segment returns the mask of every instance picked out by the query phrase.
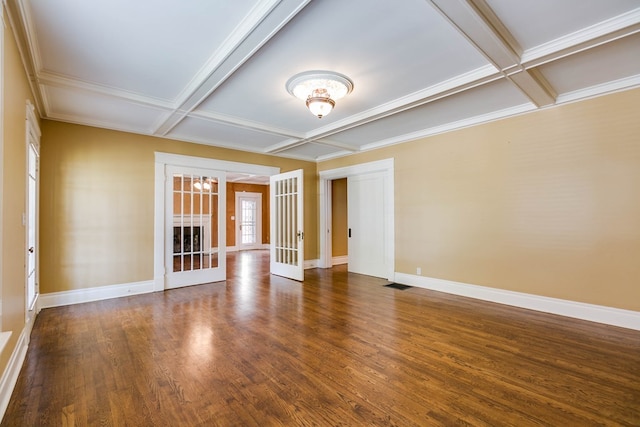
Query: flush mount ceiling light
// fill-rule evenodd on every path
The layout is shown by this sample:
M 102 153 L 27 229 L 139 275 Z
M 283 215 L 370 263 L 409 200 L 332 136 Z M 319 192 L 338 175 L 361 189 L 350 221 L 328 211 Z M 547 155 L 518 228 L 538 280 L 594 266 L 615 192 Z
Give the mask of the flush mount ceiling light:
M 338 73 L 327 71 L 309 71 L 297 74 L 287 80 L 286 87 L 289 93 L 305 102 L 311 113 L 321 118 L 329 114 L 335 106 L 335 100 L 339 99 L 350 93 L 353 89 L 353 82 L 347 77 Z

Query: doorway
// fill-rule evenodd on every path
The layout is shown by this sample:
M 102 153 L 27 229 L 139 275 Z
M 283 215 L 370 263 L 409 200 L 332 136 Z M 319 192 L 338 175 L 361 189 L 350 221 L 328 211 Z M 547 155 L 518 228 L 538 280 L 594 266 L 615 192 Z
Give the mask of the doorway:
M 363 182 L 370 181 L 366 188 L 353 187 L 359 195 L 348 196 L 350 206 L 349 211 L 352 207 L 366 214 L 367 210 L 378 209 L 381 218 L 375 227 L 379 229 L 361 231 L 359 235 L 364 236 L 370 233 L 382 238 L 381 261 L 375 270 L 368 267 L 356 272 L 393 280 L 395 267 L 394 262 L 394 162 L 392 158 L 373 162 L 320 172 L 320 253 L 319 268 L 329 268 L 333 265 L 332 254 L 332 181 L 337 179 L 344 178 L 353 182 Z M 368 199 L 367 192 L 375 191 L 380 198 L 373 207 L 363 205 Z M 349 264 L 352 264 L 352 257 L 366 257 L 362 250 L 349 246 Z M 359 251 L 359 253 L 352 253 L 352 251 Z M 369 228 L 373 227 L 369 223 Z
M 241 174 L 253 176 L 273 176 L 280 172 L 280 168 L 174 154 L 155 152 L 154 249 L 154 291 L 161 291 L 173 287 L 168 275 L 174 268 L 174 253 L 165 249 L 173 249 L 175 240 L 174 219 L 173 210 L 169 211 L 173 196 L 173 190 L 168 192 L 166 182 L 168 176 L 172 176 L 169 172 L 180 168 L 197 169 L 201 171 L 178 173 L 192 174 L 194 181 L 189 185 L 193 186 L 197 178 L 205 179 L 211 177 L 226 181 L 226 176 Z M 204 238 L 208 235 L 205 229 L 207 225 L 206 215 L 202 220 L 198 214 L 192 217 L 188 214 L 189 219 L 181 220 L 184 227 L 188 228 L 188 232 L 179 235 L 182 242 L 186 236 L 190 247 L 188 251 L 182 250 L 187 248 L 183 242 L 180 255 L 188 256 L 191 263 L 192 254 L 195 261 L 196 255 L 193 250 L 195 240 L 202 246 Z M 226 257 L 226 224 L 230 222 L 223 204 L 215 221 L 211 220 L 210 227 L 218 230 L 218 244 L 217 253 L 220 257 L 222 251 Z M 222 192 L 227 190 L 218 188 L 218 204 L 220 197 L 225 198 Z M 219 260 L 218 266 L 224 266 L 224 274 L 226 277 L 226 264 Z M 187 199 L 200 200 L 192 194 Z M 187 190 L 179 190 L 186 194 Z M 165 252 L 170 252 L 170 257 Z M 201 256 L 197 255 L 198 261 Z
M 262 249 L 262 193 L 246 192 L 235 192 L 235 209 L 236 235 L 235 242 L 238 250 Z

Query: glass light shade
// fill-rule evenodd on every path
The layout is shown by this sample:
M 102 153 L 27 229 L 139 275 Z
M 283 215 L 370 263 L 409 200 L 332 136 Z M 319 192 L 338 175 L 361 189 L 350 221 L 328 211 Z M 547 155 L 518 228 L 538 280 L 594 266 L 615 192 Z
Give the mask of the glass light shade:
M 309 97 L 306 102 L 307 106 L 311 112 L 313 114 L 319 118 L 321 118 L 329 114 L 335 106 L 335 102 L 331 98 L 323 97 Z

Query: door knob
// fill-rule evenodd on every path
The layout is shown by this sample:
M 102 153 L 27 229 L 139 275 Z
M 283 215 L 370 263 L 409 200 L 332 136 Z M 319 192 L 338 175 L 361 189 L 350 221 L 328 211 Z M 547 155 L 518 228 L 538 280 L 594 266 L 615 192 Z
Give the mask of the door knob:
M 33 246 L 29 248 L 28 251 L 30 253 L 34 253 L 34 249 L 35 250 Z

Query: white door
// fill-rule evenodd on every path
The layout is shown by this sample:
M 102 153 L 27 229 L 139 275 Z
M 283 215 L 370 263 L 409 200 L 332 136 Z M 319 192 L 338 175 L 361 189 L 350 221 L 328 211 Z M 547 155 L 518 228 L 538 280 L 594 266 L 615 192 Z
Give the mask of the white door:
M 38 260 L 38 229 L 37 225 L 38 211 L 38 165 L 39 159 L 37 134 L 29 130 L 28 157 L 28 174 L 27 191 L 28 195 L 27 206 L 27 211 L 25 215 L 27 236 L 26 237 L 27 242 L 26 298 L 26 309 L 27 321 L 33 316 L 38 294 L 37 272 Z
M 238 250 L 258 249 L 262 247 L 262 194 L 249 192 L 236 192 L 236 246 Z
M 225 229 L 226 181 L 224 172 L 206 169 L 201 169 L 177 166 L 167 166 L 167 177 L 165 181 L 166 201 L 165 230 L 165 254 L 166 288 L 172 288 L 226 280 L 226 250 Z
M 38 242 L 39 176 L 39 163 L 40 131 L 35 113 L 35 107 L 27 100 L 26 115 L 27 177 L 27 196 L 26 211 L 23 217 L 23 222 L 26 232 L 25 241 L 27 250 L 25 256 L 25 320 L 28 325 L 32 325 L 36 312 L 37 301 L 39 293 L 38 284 L 39 257 Z
M 385 173 L 370 173 L 361 175 L 348 177 L 347 181 L 348 215 L 348 271 L 372 276 L 386 278 L 387 274 L 385 255 L 385 243 L 386 242 L 384 216 L 385 207 L 384 192 Z
M 270 267 L 271 273 L 300 281 L 304 280 L 304 216 L 303 207 L 304 203 L 303 188 L 303 170 L 297 170 L 270 177 L 270 216 L 271 220 Z

